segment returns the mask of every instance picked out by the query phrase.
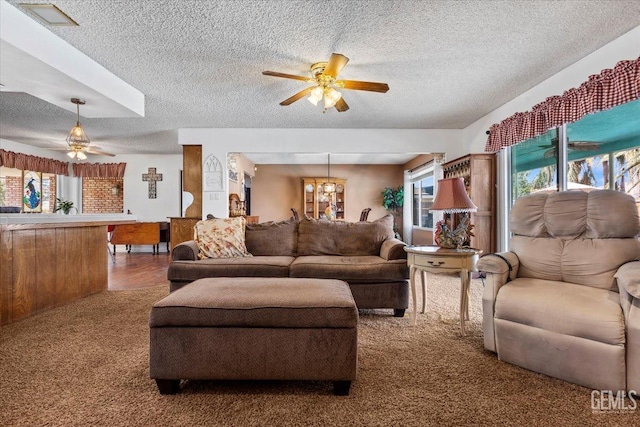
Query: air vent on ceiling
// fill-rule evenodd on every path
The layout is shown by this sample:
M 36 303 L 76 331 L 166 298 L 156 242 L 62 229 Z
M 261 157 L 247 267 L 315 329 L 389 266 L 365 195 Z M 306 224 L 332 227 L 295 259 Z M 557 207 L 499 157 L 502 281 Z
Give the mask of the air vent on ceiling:
M 56 26 L 76 26 L 80 25 L 53 4 L 31 4 L 21 3 L 20 6 L 33 16 L 37 18 L 47 25 Z

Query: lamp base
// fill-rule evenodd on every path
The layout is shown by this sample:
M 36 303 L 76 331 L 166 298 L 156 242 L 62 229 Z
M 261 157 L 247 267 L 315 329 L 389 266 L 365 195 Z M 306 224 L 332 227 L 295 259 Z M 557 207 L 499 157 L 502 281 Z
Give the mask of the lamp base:
M 435 241 L 438 246 L 449 249 L 455 249 L 463 247 L 470 237 L 474 236 L 472 230 L 475 226 L 470 223 L 469 216 L 465 215 L 460 217 L 459 223 L 455 229 L 451 230 L 451 219 L 442 220 L 437 222 L 435 228 Z

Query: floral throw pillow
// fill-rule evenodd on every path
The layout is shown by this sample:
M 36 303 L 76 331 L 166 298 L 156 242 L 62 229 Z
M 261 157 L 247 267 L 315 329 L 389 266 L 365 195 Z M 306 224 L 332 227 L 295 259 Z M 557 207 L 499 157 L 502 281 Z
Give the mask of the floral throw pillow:
M 194 238 L 198 246 L 200 259 L 211 258 L 227 258 L 253 256 L 246 250 L 245 239 L 245 227 L 246 219 L 243 217 L 236 217 L 232 218 L 220 218 L 204 220 L 197 222 L 194 228 Z

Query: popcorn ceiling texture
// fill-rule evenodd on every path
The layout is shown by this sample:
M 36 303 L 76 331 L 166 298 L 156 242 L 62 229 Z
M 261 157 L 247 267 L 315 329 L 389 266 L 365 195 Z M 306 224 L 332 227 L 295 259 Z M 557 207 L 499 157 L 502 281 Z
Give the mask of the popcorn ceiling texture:
M 52 0 L 54 4 L 78 22 L 80 27 L 47 27 L 55 33 L 146 95 L 146 118 L 81 119 L 94 142 L 105 150 L 116 153 L 181 153 L 177 141 L 178 127 L 242 128 L 351 128 L 460 129 L 640 24 L 640 2 L 635 0 L 543 1 L 422 1 L 352 0 L 330 1 L 248 0 L 211 1 L 199 0 Z M 262 76 L 263 69 L 308 76 L 310 63 L 327 60 L 332 52 L 342 53 L 351 59 L 340 76 L 345 79 L 387 82 L 391 89 L 385 94 L 344 90 L 344 96 L 351 109 L 340 114 L 333 110 L 323 114 L 303 99 L 286 108 L 277 104 L 305 87 L 305 82 Z M 63 141 L 76 115 L 23 93 L 0 93 L 0 137 L 35 145 Z M 9 0 L 10 4 L 43 2 L 39 0 Z

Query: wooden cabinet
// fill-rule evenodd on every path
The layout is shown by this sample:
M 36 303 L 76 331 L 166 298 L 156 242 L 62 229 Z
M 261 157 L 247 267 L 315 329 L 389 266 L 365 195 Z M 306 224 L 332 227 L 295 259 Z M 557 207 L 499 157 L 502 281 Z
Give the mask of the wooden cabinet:
M 346 204 L 346 179 L 330 178 L 330 182 L 336 183 L 336 192 L 325 194 L 322 188 L 322 184 L 328 181 L 325 176 L 324 178 L 303 178 L 303 213 L 307 216 L 318 219 L 325 214 L 325 210 L 332 204 L 336 207 L 336 220 L 345 220 Z
M 194 225 L 202 219 L 198 217 L 170 217 L 170 228 L 171 242 L 170 240 L 171 250 L 177 245 L 186 241 L 193 240 L 194 236 Z
M 494 154 L 470 154 L 446 163 L 442 167 L 445 178 L 463 177 L 465 185 L 470 198 L 478 208 L 477 212 L 471 214 L 471 223 L 476 226 L 473 231 L 475 236 L 471 238 L 470 246 L 477 249 L 481 249 L 485 254 L 495 252 L 496 246 L 496 171 Z

